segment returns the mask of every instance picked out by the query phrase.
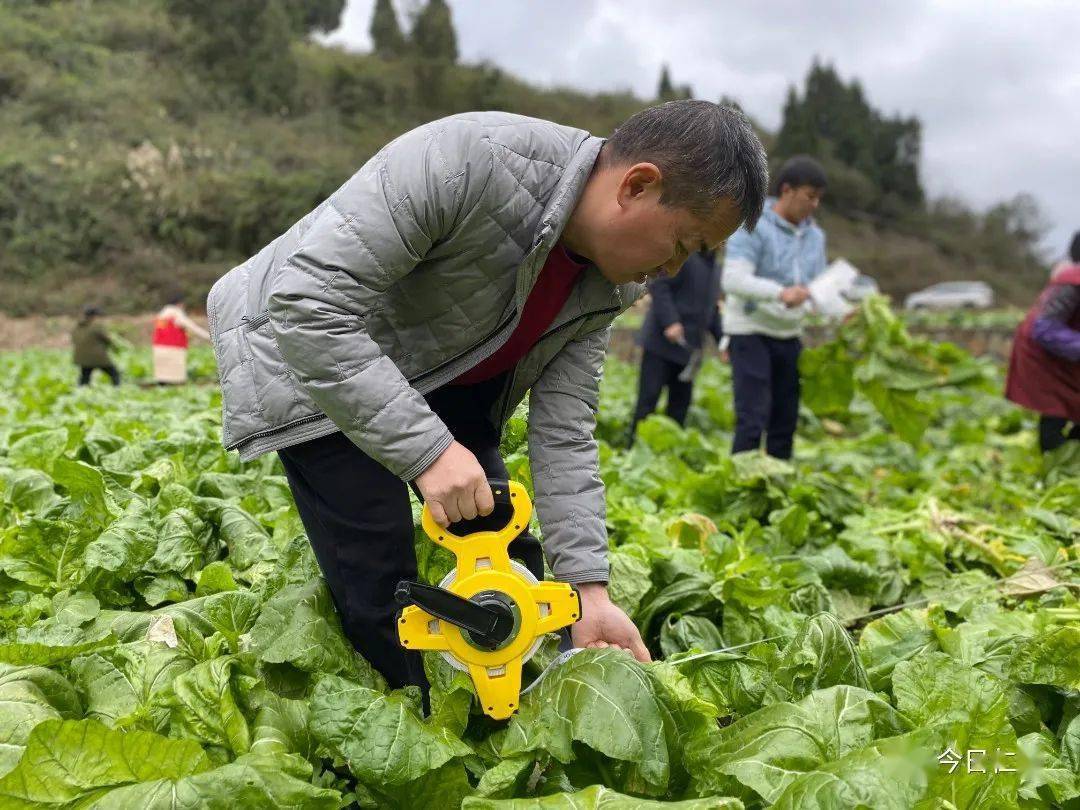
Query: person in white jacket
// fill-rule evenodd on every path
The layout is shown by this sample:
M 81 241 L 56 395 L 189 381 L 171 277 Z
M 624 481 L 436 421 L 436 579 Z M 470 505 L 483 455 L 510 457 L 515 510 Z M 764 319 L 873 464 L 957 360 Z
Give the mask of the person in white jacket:
M 209 333 L 192 320 L 185 311 L 183 297 L 178 295 L 172 297 L 167 304 L 156 316 L 152 341 L 153 370 L 155 382 L 162 384 L 181 384 L 187 381 L 186 357 L 189 344 L 189 333 L 205 340 L 210 340 Z
M 821 164 L 807 156 L 796 156 L 783 164 L 774 181 L 774 197 L 767 200 L 763 215 L 752 232 L 742 226 L 727 242 L 721 282 L 726 296 L 724 334 L 730 338 L 729 351 L 732 368 L 736 422 L 732 453 L 759 450 L 764 435 L 767 454 L 783 459 L 791 458 L 799 408 L 800 384 L 798 369 L 803 322 L 810 309 L 808 285 L 826 269 L 825 234 L 812 218 L 828 183 Z

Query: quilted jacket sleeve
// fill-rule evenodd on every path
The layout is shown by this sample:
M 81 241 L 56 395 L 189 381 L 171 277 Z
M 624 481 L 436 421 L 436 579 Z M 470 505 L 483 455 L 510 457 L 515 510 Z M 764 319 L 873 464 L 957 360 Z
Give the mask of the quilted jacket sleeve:
M 599 383 L 611 327 L 605 327 L 568 343 L 548 365 L 531 389 L 528 420 L 528 440 L 531 469 L 545 551 L 557 579 L 570 583 L 606 582 L 609 576 L 605 492 L 599 472 L 598 444 L 594 436 L 599 399 Z
M 405 481 L 413 480 L 453 441 L 449 430 L 368 334 L 364 319 L 380 293 L 414 268 L 434 244 L 446 238 L 481 199 L 493 168 L 490 146 L 468 125 L 437 122 L 410 132 L 389 144 L 330 198 L 274 279 L 267 308 L 279 348 L 304 390 L 356 445 Z

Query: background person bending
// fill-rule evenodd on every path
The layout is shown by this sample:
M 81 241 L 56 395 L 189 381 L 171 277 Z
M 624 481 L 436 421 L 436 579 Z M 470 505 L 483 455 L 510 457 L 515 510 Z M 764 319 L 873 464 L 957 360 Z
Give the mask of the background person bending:
M 94 370 L 101 370 L 109 377 L 115 387 L 120 384 L 120 375 L 109 354 L 109 349 L 113 347 L 113 342 L 98 320 L 103 313 L 99 308 L 90 306 L 85 308 L 72 333 L 73 361 L 80 370 L 78 385 L 83 386 L 88 384 Z
M 719 273 L 713 252 L 697 250 L 674 276 L 661 275 L 649 281 L 648 288 L 652 299 L 639 338 L 643 348 L 637 402 L 629 430 L 628 443 L 633 444 L 637 423 L 655 410 L 662 391 L 667 388 L 666 414 L 680 425 L 684 424 L 692 397 L 693 378 L 679 379 L 691 358 L 692 352 L 702 351 L 707 333 L 719 342 L 721 338 L 721 322 L 717 305 L 719 296 Z M 688 246 L 687 250 L 693 250 L 698 246 Z
M 1039 443 L 1043 453 L 1055 449 L 1069 440 L 1080 440 L 1080 232 L 1076 232 L 1071 242 L 1068 261 L 1055 267 L 1049 283 L 1018 328 L 1014 339 L 1006 385 L 1006 398 L 1039 413 Z

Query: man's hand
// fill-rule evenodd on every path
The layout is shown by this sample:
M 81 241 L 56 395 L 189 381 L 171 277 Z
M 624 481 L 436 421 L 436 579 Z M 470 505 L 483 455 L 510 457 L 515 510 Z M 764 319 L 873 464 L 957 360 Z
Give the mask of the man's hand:
M 807 287 L 799 285 L 784 288 L 779 295 L 779 300 L 789 308 L 793 308 L 799 306 L 809 298 L 809 291 Z
M 685 331 L 681 322 L 675 322 L 666 327 L 663 331 L 664 337 L 670 342 L 681 345 L 685 345 Z
M 610 600 L 605 585 L 598 583 L 577 584 L 581 604 L 582 618 L 570 628 L 575 647 L 592 648 L 605 648 L 612 647 L 629 651 L 639 661 L 645 663 L 651 661 L 651 656 L 644 644 L 637 628 L 626 614 Z
M 490 515 L 494 508 L 493 496 L 485 472 L 473 454 L 457 441 L 453 441 L 433 463 L 417 477 L 416 483 L 436 523 L 443 527 L 463 519 L 472 519 L 480 515 Z

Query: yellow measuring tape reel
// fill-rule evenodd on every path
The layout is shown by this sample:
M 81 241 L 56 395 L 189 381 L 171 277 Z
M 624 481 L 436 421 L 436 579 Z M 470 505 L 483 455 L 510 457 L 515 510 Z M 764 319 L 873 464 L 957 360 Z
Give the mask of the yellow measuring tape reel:
M 411 582 L 398 583 L 397 600 L 405 606 L 398 617 L 398 638 L 403 647 L 412 650 L 440 651 L 451 664 L 470 673 L 484 713 L 496 719 L 507 719 L 518 709 L 523 665 L 538 650 L 544 636 L 576 622 L 582 613 L 577 592 L 567 583 L 537 581 L 528 569 L 508 556 L 508 545 L 528 527 L 533 508 L 525 488 L 519 482 L 491 481 L 494 500 L 512 507 L 512 516 L 505 526 L 495 531 L 479 531 L 461 537 L 435 523 L 426 504 L 422 512 L 422 526 L 429 539 L 454 553 L 457 565 L 437 587 Z

